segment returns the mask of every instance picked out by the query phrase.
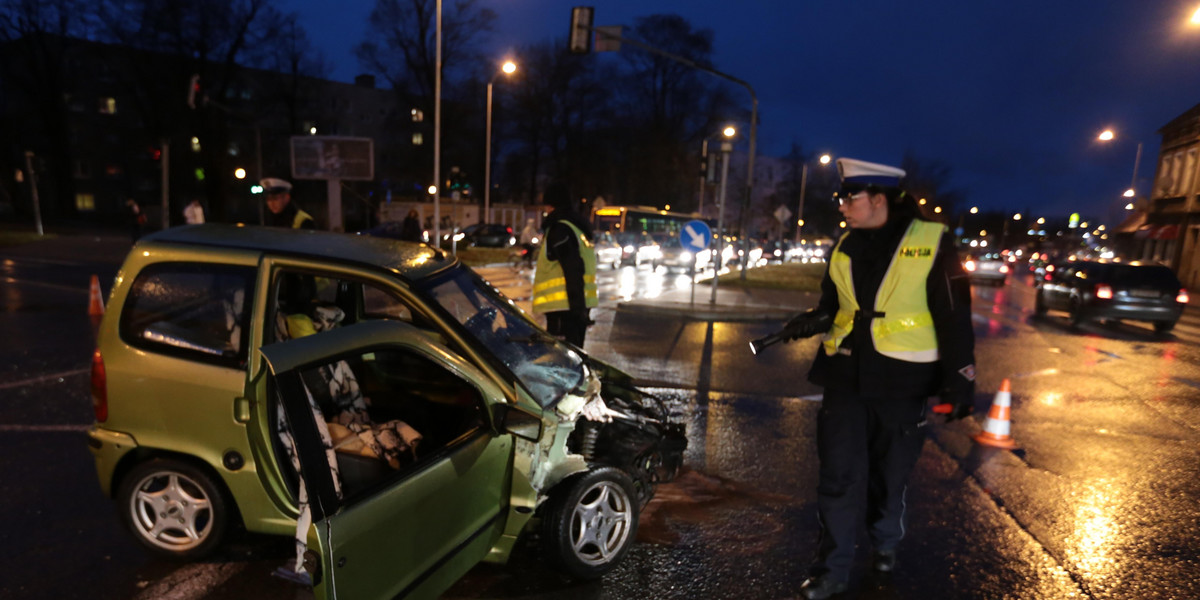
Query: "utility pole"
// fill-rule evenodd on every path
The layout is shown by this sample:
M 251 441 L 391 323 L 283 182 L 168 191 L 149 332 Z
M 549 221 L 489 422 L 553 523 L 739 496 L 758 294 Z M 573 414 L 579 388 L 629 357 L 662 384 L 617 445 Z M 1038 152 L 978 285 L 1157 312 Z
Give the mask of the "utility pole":
M 38 192 L 36 175 L 34 171 L 32 161 L 34 154 L 32 151 L 26 151 L 25 154 L 27 170 L 29 174 L 29 179 L 31 190 L 32 200 L 34 211 L 36 230 L 39 236 L 44 235 L 40 209 L 40 202 Z

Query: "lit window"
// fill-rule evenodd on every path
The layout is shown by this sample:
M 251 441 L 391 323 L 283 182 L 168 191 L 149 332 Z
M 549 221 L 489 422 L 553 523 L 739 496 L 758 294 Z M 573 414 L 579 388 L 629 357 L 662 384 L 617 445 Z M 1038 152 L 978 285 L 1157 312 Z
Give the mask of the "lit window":
M 423 111 L 415 108 L 411 110 L 412 122 L 422 122 L 424 118 Z
M 423 134 L 420 132 L 414 132 L 412 138 L 412 145 L 423 145 Z
M 99 112 L 102 114 L 110 114 L 108 115 L 116 114 L 117 110 L 116 103 L 116 99 L 111 97 L 103 97 L 99 99 Z
M 193 152 L 201 152 L 201 146 L 200 141 L 198 137 L 193 136 L 191 139 L 191 148 Z
M 95 200 L 93 194 L 85 193 L 77 193 L 75 196 L 75 206 L 78 211 L 85 212 L 90 212 L 95 210 Z

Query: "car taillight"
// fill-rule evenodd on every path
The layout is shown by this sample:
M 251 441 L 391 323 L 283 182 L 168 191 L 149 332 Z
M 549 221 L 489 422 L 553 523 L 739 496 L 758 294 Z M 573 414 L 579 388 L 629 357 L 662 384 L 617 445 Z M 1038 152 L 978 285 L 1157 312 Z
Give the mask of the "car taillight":
M 1102 299 L 1112 299 L 1113 295 L 1112 289 L 1109 285 L 1103 284 L 1098 284 L 1095 289 L 1095 294 L 1097 298 Z
M 91 373 L 91 389 L 94 414 L 98 423 L 107 421 L 108 412 L 106 379 L 106 373 L 103 359 L 99 349 L 96 349 L 93 355 Z
M 976 264 L 973 260 L 969 260 L 964 263 L 964 267 L 966 271 L 973 272 L 976 270 Z
M 1180 289 L 1180 290 L 1176 297 L 1176 302 L 1183 304 L 1189 303 L 1189 297 L 1188 293 L 1186 289 Z

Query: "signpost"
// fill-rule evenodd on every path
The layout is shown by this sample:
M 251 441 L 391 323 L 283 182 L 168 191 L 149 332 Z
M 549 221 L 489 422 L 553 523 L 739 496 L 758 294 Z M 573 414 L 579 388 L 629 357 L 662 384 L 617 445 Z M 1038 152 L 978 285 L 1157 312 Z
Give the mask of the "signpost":
M 363 138 L 309 135 L 305 136 L 292 136 L 291 141 L 291 166 L 293 179 L 323 179 L 327 181 L 329 227 L 331 231 L 344 231 L 341 197 L 341 180 L 373 180 L 373 139 Z
M 712 233 L 707 223 L 699 220 L 691 220 L 680 231 L 680 239 L 682 247 L 695 255 L 707 248 L 712 240 Z M 689 270 L 691 277 L 691 304 L 694 305 L 695 287 L 695 261 L 693 258 Z M 714 279 L 716 276 L 716 270 L 714 270 Z

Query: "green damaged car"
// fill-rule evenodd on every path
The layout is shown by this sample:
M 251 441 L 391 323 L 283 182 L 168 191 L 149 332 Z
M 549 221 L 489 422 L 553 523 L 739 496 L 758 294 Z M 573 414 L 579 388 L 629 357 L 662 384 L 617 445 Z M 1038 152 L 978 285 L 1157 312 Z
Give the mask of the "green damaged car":
M 103 491 L 115 499 L 120 518 L 146 549 L 183 560 L 205 557 L 237 530 L 296 537 L 297 556 L 292 569 L 321 598 L 436 597 L 479 561 L 506 562 L 520 535 L 537 528 L 545 558 L 576 578 L 599 578 L 623 559 L 635 539 L 640 511 L 654 494 L 655 486 L 677 474 L 686 446 L 684 427 L 668 403 L 631 385 L 630 378 L 550 335 L 483 279 L 453 258 L 428 246 L 347 234 L 204 224 L 172 229 L 143 238 L 131 251 L 117 277 L 100 329 L 91 378 L 96 421 L 87 435 Z

